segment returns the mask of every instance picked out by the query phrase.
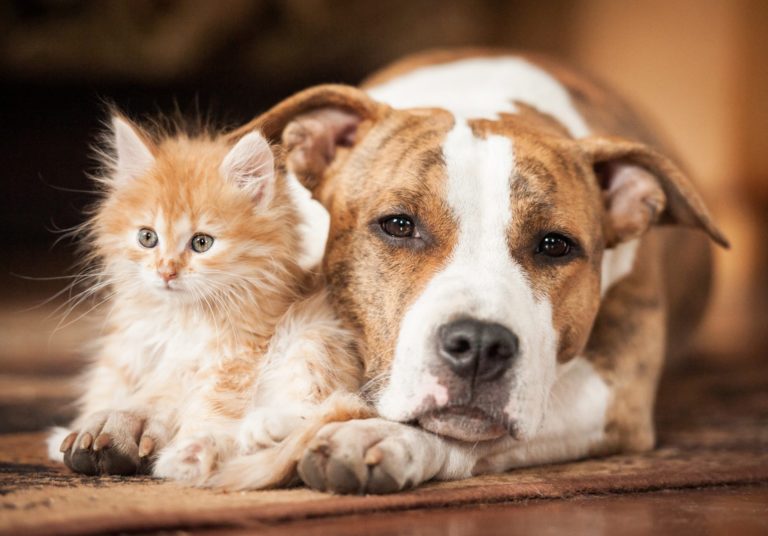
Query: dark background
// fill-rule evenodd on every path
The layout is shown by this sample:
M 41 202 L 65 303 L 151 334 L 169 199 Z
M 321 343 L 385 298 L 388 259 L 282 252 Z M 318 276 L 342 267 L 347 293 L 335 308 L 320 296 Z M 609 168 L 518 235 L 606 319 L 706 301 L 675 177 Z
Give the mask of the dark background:
M 39 335 L 51 328 L 47 305 L 22 313 L 64 285 L 59 281 L 32 281 L 17 276 L 45 277 L 66 274 L 77 253 L 68 239 L 53 246 L 60 230 L 83 222 L 83 208 L 91 199 L 86 173 L 95 167 L 89 152 L 106 116 L 104 102 L 112 102 L 134 119 L 172 113 L 208 116 L 218 126 L 239 125 L 297 90 L 322 82 L 358 83 L 369 72 L 407 53 L 434 47 L 465 45 L 492 45 L 548 52 L 581 65 L 616 86 L 646 111 L 690 167 L 735 247 L 729 254 L 718 254 L 719 277 L 712 311 L 699 344 L 711 355 L 741 355 L 765 339 L 767 325 L 766 258 L 761 229 L 768 218 L 768 158 L 764 140 L 768 127 L 768 74 L 766 70 L 768 3 L 758 0 L 626 0 L 564 0 L 517 2 L 494 0 L 399 0 L 377 1 L 323 0 L 124 0 L 0 0 L 0 223 L 4 246 L 0 260 L 1 304 L 8 304 L 0 316 L 0 336 L 5 343 L 3 366 L 32 352 L 61 352 L 60 338 L 78 340 L 77 322 L 41 347 Z

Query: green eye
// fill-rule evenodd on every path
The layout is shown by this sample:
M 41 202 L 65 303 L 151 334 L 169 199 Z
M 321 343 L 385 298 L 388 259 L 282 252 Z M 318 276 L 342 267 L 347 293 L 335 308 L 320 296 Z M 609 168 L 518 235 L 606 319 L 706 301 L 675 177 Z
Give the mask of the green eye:
M 192 237 L 191 244 L 191 248 L 196 252 L 201 253 L 206 251 L 210 249 L 214 243 L 214 239 L 212 236 L 204 234 L 197 234 Z
M 158 238 L 156 233 L 154 230 L 147 228 L 142 228 L 138 233 L 138 241 L 140 245 L 146 248 L 154 248 L 158 242 Z

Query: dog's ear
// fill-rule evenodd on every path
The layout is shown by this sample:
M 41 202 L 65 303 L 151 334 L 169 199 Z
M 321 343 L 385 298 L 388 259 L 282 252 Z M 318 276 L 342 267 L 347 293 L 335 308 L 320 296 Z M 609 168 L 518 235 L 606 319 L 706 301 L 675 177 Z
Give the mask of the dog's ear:
M 375 101 L 362 91 L 354 87 L 342 85 L 321 85 L 304 90 L 285 100 L 250 123 L 230 135 L 236 137 L 258 128 L 270 142 L 281 147 L 287 168 L 296 175 L 300 182 L 310 190 L 315 190 L 321 182 L 325 171 L 332 162 L 339 147 L 350 147 L 359 141 L 364 125 L 377 121 L 390 108 Z
M 724 247 L 729 247 L 728 241 L 714 223 L 702 199 L 684 173 L 669 159 L 648 146 L 638 142 L 614 137 L 595 136 L 578 140 L 580 147 L 590 160 L 602 190 L 606 210 L 605 233 L 607 248 L 640 236 L 653 224 L 677 224 L 701 228 L 717 243 Z

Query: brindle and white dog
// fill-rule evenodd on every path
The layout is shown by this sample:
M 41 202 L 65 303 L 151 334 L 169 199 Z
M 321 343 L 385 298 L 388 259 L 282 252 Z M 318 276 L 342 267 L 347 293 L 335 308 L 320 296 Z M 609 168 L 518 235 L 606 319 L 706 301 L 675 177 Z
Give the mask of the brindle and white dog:
M 286 166 L 329 211 L 331 220 L 324 264 L 337 313 L 360 334 L 359 351 L 369 379 L 366 392 L 381 417 L 325 425 L 301 460 L 298 472 L 314 488 L 339 492 L 393 492 L 433 479 L 456 479 L 523 466 L 616 452 L 642 451 L 654 447 L 653 409 L 656 386 L 665 353 L 681 348 L 703 310 L 709 282 L 710 254 L 705 235 L 678 226 L 699 227 L 720 245 L 727 245 L 690 182 L 631 111 L 616 96 L 585 77 L 545 59 L 493 52 L 462 51 L 422 54 L 400 62 L 372 77 L 363 89 L 331 85 L 312 88 L 291 97 L 257 120 L 257 126 L 283 147 Z M 678 225 L 661 230 L 656 224 Z

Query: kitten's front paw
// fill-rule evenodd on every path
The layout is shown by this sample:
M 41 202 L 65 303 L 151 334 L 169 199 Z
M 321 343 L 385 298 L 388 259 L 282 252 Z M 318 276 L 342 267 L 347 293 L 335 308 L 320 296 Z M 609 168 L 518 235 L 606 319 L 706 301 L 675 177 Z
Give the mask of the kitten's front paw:
M 195 484 L 200 483 L 207 479 L 216 467 L 218 462 L 218 451 L 215 440 L 209 436 L 200 436 L 175 441 L 160 453 L 153 470 L 154 476 Z
M 249 454 L 261 449 L 272 447 L 280 443 L 293 431 L 301 427 L 304 422 L 305 418 L 300 411 L 282 410 L 270 407 L 252 409 L 243 420 L 240 426 L 237 439 L 240 452 L 244 454 Z
M 119 475 L 148 474 L 151 467 L 153 454 L 159 449 L 164 432 L 158 424 L 150 421 L 144 415 L 126 411 L 102 411 L 94 414 L 84 420 L 80 429 L 69 434 L 63 441 L 60 447 L 65 465 L 73 471 L 88 475 L 112 474 Z

